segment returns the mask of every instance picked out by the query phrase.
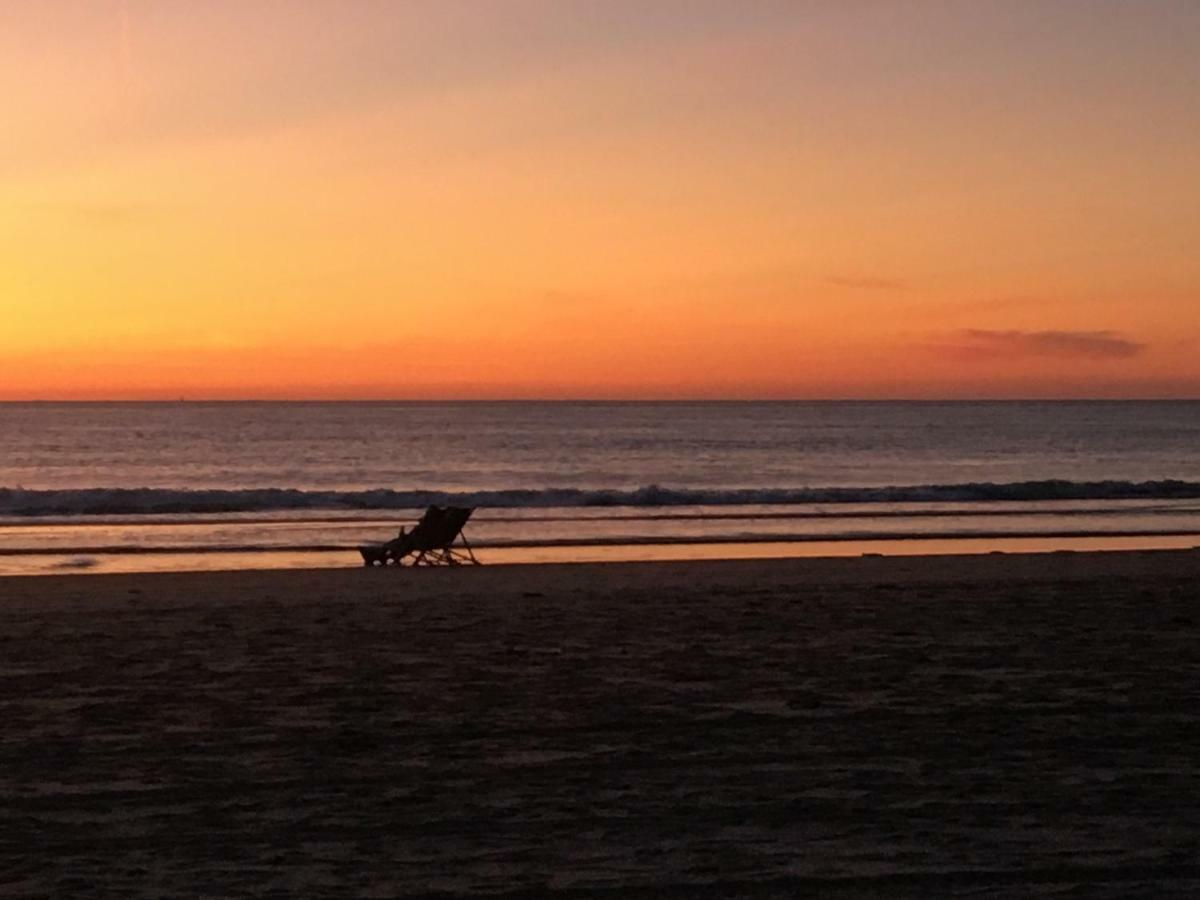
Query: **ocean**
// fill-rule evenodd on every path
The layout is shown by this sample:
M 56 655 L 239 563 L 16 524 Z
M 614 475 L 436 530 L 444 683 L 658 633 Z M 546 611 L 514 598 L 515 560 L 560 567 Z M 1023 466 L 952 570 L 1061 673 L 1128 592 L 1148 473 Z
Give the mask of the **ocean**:
M 356 545 L 388 538 L 432 503 L 478 506 L 466 532 L 484 562 L 935 552 L 1106 547 L 1196 546 L 1200 540 L 1200 401 L 1155 402 L 474 402 L 0 403 L 0 574 L 359 565 Z

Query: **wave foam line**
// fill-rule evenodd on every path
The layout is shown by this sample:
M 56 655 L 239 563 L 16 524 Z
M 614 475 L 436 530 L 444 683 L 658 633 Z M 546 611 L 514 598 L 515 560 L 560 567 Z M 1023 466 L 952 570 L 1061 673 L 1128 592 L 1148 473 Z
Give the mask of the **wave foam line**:
M 818 509 L 781 512 L 775 509 L 726 512 L 618 512 L 607 514 L 552 513 L 547 515 L 490 514 L 474 519 L 473 523 L 535 525 L 544 523 L 603 524 L 614 522 L 731 522 L 868 520 L 1032 517 L 1057 518 L 1110 516 L 1188 516 L 1200 514 L 1200 505 L 1175 505 L 1175 501 L 1145 503 L 1135 500 L 1132 505 L 1110 506 L 1021 506 L 1004 508 L 980 502 L 975 507 L 959 504 L 949 508 L 916 509 L 912 507 L 841 510 Z M 279 518 L 246 513 L 196 513 L 128 515 L 100 514 L 81 520 L 76 516 L 54 514 L 42 517 L 34 525 L 27 522 L 28 516 L 0 516 L 0 528 L 36 528 L 68 525 L 74 528 L 109 528 L 115 526 L 190 528 L 225 525 L 287 527 L 323 525 L 360 527 L 367 526 L 394 527 L 398 519 L 391 510 L 357 514 L 352 511 L 339 515 L 317 513 Z M 415 522 L 421 510 L 414 509 L 405 511 Z
M 1078 482 L 1057 480 L 1008 483 L 974 483 L 906 486 L 751 489 L 698 489 L 646 486 L 632 490 L 600 489 L 483 490 L 462 492 L 378 489 L 357 491 L 306 490 L 285 488 L 225 489 L 105 488 L 45 490 L 0 487 L 0 516 L 134 515 L 340 509 L 361 510 L 417 510 L 432 504 L 498 508 L 598 507 L 643 507 L 883 503 L 926 503 L 1082 500 L 1200 499 L 1200 482 L 1169 480 L 1137 482 L 1123 481 Z

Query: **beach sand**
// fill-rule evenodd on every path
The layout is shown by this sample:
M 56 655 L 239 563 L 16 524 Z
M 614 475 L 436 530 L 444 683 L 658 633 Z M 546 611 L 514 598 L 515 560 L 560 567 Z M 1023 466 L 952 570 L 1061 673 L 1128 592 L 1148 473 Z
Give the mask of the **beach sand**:
M 521 566 L 429 571 L 359 570 L 0 578 L 0 897 L 268 896 L 375 897 L 502 892 L 533 896 L 1195 896 L 1200 890 L 1200 551 L 1093 554 Z

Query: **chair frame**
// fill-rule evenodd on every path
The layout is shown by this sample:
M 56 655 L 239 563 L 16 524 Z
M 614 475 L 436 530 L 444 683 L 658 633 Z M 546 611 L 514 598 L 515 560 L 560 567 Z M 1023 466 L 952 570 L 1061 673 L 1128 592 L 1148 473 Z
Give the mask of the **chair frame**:
M 430 506 L 410 532 L 379 545 L 365 545 L 358 548 L 366 567 L 391 564 L 398 567 L 480 565 L 463 530 L 475 508 Z M 461 548 L 454 546 L 456 541 L 461 541 Z
M 462 543 L 462 550 L 450 545 L 439 548 L 433 548 L 416 551 L 408 566 L 413 567 L 422 565 L 428 566 L 446 565 L 450 566 L 465 565 L 481 565 L 465 535 L 460 530 L 458 537 Z M 403 565 L 404 553 L 399 558 L 395 558 L 395 565 Z

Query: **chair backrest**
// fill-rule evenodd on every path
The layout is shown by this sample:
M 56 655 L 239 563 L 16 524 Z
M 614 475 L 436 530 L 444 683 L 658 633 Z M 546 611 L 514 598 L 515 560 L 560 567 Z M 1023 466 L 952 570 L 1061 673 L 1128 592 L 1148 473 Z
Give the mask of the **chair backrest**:
M 436 506 L 430 506 L 410 532 L 405 537 L 403 543 L 405 547 L 414 550 L 424 550 L 437 549 L 443 545 L 439 542 L 445 527 L 447 512 L 447 508 Z
M 445 511 L 445 517 L 443 523 L 444 533 L 443 531 L 444 543 L 440 546 L 449 547 L 459 535 L 473 512 L 473 508 L 449 507 Z
M 459 535 L 473 512 L 472 508 L 430 506 L 420 520 L 406 536 L 403 545 L 405 552 L 439 550 L 449 548 Z

